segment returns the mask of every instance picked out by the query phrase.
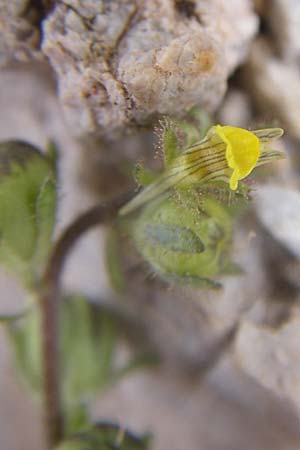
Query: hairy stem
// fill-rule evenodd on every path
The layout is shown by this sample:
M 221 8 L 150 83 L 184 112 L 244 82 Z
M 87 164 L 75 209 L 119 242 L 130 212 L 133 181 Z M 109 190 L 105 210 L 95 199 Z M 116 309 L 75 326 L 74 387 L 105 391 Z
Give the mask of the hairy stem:
M 60 282 L 64 264 L 69 253 L 76 241 L 87 231 L 91 228 L 99 224 L 109 223 L 115 218 L 120 207 L 132 198 L 133 193 L 128 193 L 113 200 L 106 204 L 97 205 L 81 215 L 65 229 L 54 245 L 52 253 L 47 264 L 43 279 L 41 297 L 42 327 L 42 349 L 43 367 L 45 424 L 48 449 L 52 449 L 63 437 L 64 428 L 63 411 L 61 392 L 60 360 L 59 347 L 59 314 Z

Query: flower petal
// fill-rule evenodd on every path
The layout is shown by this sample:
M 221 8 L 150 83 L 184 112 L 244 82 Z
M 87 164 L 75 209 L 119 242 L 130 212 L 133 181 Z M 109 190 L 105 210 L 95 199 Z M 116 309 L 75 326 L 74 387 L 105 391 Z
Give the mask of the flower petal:
M 216 132 L 226 144 L 226 158 L 229 167 L 233 169 L 233 172 L 230 179 L 230 187 L 232 190 L 236 190 L 238 185 L 238 180 L 245 178 L 255 167 L 260 155 L 260 143 L 258 137 L 253 133 L 247 130 L 235 127 L 217 125 L 215 128 Z
M 280 138 L 284 133 L 284 130 L 281 128 L 267 128 L 265 129 L 253 130 L 252 133 L 256 135 L 259 139 L 261 143 L 267 143 L 271 142 L 276 139 Z

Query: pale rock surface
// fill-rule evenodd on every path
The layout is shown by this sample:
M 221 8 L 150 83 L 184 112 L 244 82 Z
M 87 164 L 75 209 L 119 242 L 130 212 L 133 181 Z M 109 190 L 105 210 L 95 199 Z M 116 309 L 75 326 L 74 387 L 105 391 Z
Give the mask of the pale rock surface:
M 225 98 L 217 112 L 218 120 L 219 124 L 230 124 L 231 126 L 235 126 L 243 128 L 248 128 L 252 121 L 251 108 L 251 104 L 249 96 L 243 91 L 238 89 L 230 89 L 227 93 Z
M 264 11 L 263 15 L 265 19 L 269 24 L 272 30 L 273 37 L 275 38 L 276 45 L 280 52 L 280 53 L 284 60 L 294 61 L 300 63 L 300 42 L 299 38 L 300 22 L 300 2 L 297 0 L 272 0 L 268 2 L 268 6 Z
M 262 186 L 256 194 L 255 208 L 258 217 L 262 224 L 271 235 L 283 245 L 287 248 L 290 253 L 299 259 L 300 257 L 300 195 L 299 191 L 290 188 L 273 185 L 265 185 L 267 186 Z
M 292 63 L 286 63 L 274 55 L 268 43 L 261 38 L 255 42 L 244 70 L 244 75 L 247 88 L 252 95 L 253 99 L 260 111 L 267 115 L 266 120 L 272 120 L 276 119 L 280 124 L 291 135 L 298 139 L 300 138 L 300 124 L 299 120 L 300 114 L 300 85 L 299 70 L 298 66 Z
M 132 0 L 109 2 L 71 0 L 67 2 L 58 1 L 53 11 L 44 22 L 43 52 L 47 55 L 58 79 L 59 93 L 65 113 L 75 133 L 97 133 L 108 137 L 129 128 L 146 124 L 159 114 L 182 115 L 185 109 L 198 105 L 211 112 L 218 106 L 225 92 L 227 78 L 237 65 L 244 60 L 249 43 L 257 29 L 257 19 L 248 0 L 236 0 L 230 3 L 219 0 L 186 2 L 169 0 L 140 2 Z
M 300 360 L 299 356 L 300 350 L 300 317 L 297 315 L 277 329 L 265 326 L 261 326 L 248 322 L 242 322 L 235 343 L 235 352 L 237 364 L 248 374 L 254 378 L 260 384 L 274 392 L 274 394 L 283 399 L 289 401 L 292 406 L 300 413 Z
M 299 428 L 299 423 L 285 405 L 277 401 L 267 392 L 241 373 L 231 371 L 231 373 L 219 370 L 219 381 L 215 375 L 213 383 L 198 379 L 191 380 L 174 377 L 170 373 L 158 372 L 139 373 L 122 381 L 117 387 L 111 390 L 95 403 L 94 410 L 94 417 L 104 416 L 103 412 L 113 420 L 126 424 L 141 432 L 148 430 L 153 431 L 153 443 L 152 450 L 254 450 L 298 450 L 300 437 Z M 219 388 L 229 382 L 231 377 L 232 393 L 221 392 Z M 239 400 L 244 396 L 249 396 L 243 403 Z M 239 399 L 233 398 L 238 390 Z
M 20 379 L 16 374 L 16 368 L 13 357 L 5 326 L 0 323 L 0 448 L 7 450 L 44 450 L 41 415 L 29 393 Z M 28 301 L 25 297 L 22 287 L 18 285 L 15 279 L 11 276 L 1 266 L 0 271 L 0 288 L 1 292 L 0 307 L 0 314 L 12 314 L 20 312 L 28 305 Z M 18 432 L 15 431 L 17 426 Z

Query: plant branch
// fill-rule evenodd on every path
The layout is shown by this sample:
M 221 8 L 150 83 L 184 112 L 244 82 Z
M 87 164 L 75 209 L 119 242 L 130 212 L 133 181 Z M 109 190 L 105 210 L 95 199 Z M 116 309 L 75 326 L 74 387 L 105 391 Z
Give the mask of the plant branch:
M 120 207 L 132 198 L 133 193 L 131 192 L 112 200 L 106 204 L 97 205 L 81 215 L 65 229 L 60 237 L 55 243 L 46 267 L 43 279 L 41 297 L 42 331 L 42 347 L 43 369 L 44 391 L 45 425 L 47 437 L 48 450 L 52 449 L 63 437 L 63 408 L 61 396 L 61 381 L 60 366 L 59 343 L 59 314 L 60 282 L 62 273 L 66 259 L 70 251 L 79 238 L 86 232 L 93 227 L 99 224 L 109 223 L 115 218 Z

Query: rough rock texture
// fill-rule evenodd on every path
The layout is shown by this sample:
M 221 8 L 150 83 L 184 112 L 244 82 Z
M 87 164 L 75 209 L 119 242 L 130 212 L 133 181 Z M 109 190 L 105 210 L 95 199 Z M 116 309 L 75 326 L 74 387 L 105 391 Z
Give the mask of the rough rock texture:
M 44 23 L 43 51 L 48 57 L 57 75 L 60 99 L 67 116 L 76 133 L 96 132 L 101 135 L 109 136 L 132 126 L 145 125 L 158 114 L 181 115 L 185 109 L 198 104 L 210 112 L 216 108 L 224 94 L 228 75 L 245 57 L 248 45 L 257 28 L 257 20 L 248 0 L 236 0 L 229 4 L 220 0 L 208 1 L 184 1 L 158 0 L 139 2 L 132 0 L 109 2 L 71 0 L 67 2 L 58 1 L 54 10 Z
M 1 0 L 0 5 L 0 65 L 4 65 L 13 62 L 26 62 L 34 58 L 41 59 L 40 46 L 40 23 L 46 9 L 46 2 L 37 2 L 33 0 L 19 0 L 13 1 L 5 0 Z

